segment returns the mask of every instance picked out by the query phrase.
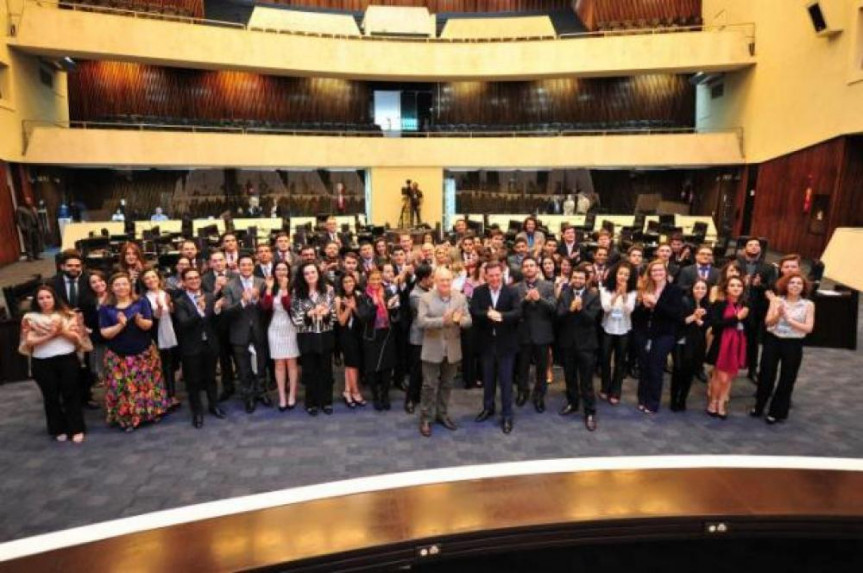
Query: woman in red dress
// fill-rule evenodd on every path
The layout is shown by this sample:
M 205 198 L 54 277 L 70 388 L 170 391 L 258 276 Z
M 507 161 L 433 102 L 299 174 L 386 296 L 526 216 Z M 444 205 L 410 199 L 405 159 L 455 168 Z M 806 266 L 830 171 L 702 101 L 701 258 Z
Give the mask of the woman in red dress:
M 710 311 L 713 340 L 705 362 L 715 365 L 708 387 L 708 415 L 725 420 L 727 416 L 727 405 L 730 393 L 731 385 L 739 370 L 746 365 L 746 341 L 744 323 L 750 311 L 743 301 L 744 282 L 738 277 L 731 277 L 726 283 Z

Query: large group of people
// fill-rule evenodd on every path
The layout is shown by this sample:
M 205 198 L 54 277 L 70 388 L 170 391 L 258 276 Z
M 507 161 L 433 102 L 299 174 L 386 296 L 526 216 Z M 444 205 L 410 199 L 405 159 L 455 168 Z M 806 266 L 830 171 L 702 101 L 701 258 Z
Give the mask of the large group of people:
M 787 419 L 802 354 L 802 340 L 814 327 L 814 305 L 808 298 L 811 287 L 795 254 L 782 257 L 777 264 L 766 263 L 759 240 L 746 240 L 738 255 L 717 266 L 711 246 L 686 244 L 679 234 L 651 249 L 651 261 L 637 243 L 620 252 L 611 233 L 603 229 L 585 245 L 575 227 L 564 227 L 559 238 L 542 230 L 532 216 L 514 238 L 495 228 L 478 237 L 460 219 L 447 239 L 426 235 L 420 245 L 406 232 L 390 243 L 383 236 L 350 249 L 331 218 L 315 240 L 296 249 L 285 231 L 244 251 L 233 233 L 224 233 L 218 246 L 203 254 L 195 240 L 183 241 L 176 267 L 165 274 L 149 264 L 135 241 L 124 244 L 111 276 L 84 267 L 81 255 L 72 249 L 60 255 L 61 272 L 38 289 L 22 322 L 20 351 L 32 357 L 32 374 L 43 395 L 48 433 L 58 441 L 84 442 L 84 408 L 104 408 L 107 423 L 129 431 L 158 420 L 181 406 L 180 381 L 184 384 L 193 427 L 202 428 L 206 412 L 218 419 L 228 416 L 223 404 L 238 394 L 248 415 L 261 405 L 287 412 L 300 404 L 310 416 L 333 415 L 336 386 L 346 408 L 391 409 L 391 389 L 404 390 L 403 410 L 412 415 L 419 409 L 418 432 L 427 438 L 436 424 L 457 430 L 447 406 L 458 379 L 466 388 L 483 387 L 476 423 L 497 418 L 505 435 L 513 431 L 516 408 L 530 402 L 537 413 L 544 413 L 555 364 L 562 366 L 565 389 L 559 415 L 580 413 L 587 431 L 597 430 L 597 402 L 621 405 L 626 377 L 637 378 L 636 407 L 647 416 L 659 412 L 666 372 L 670 372 L 670 410 L 686 411 L 695 378 L 706 383 L 704 409 L 712 418 L 727 419 L 732 382 L 743 369 L 758 386 L 750 414 L 772 424 Z M 100 402 L 94 401 L 94 387 L 104 389 Z

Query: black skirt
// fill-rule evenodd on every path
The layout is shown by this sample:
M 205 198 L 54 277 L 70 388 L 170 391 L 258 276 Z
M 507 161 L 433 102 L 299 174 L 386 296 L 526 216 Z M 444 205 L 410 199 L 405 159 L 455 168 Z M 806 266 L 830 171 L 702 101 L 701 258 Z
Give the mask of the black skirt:
M 363 362 L 362 328 L 358 320 L 354 319 L 353 327 L 343 326 L 338 326 L 338 340 L 343 360 L 344 367 L 357 368 L 362 368 Z

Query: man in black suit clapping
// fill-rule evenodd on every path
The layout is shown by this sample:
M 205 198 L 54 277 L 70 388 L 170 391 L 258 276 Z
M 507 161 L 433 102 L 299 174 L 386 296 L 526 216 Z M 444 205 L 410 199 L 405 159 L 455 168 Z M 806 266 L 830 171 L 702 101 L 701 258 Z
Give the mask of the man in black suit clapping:
M 544 399 L 547 387 L 546 377 L 549 345 L 554 342 L 553 326 L 556 313 L 556 302 L 553 284 L 542 279 L 537 261 L 532 257 L 526 257 L 522 264 L 523 280 L 515 286 L 522 310 L 522 319 L 519 329 L 519 342 L 520 346 L 517 361 L 517 378 L 519 390 L 516 404 L 521 407 L 527 400 L 529 389 L 528 381 L 531 362 L 535 364 L 536 380 L 533 391 L 533 402 L 537 412 L 542 413 L 545 409 Z
M 577 412 L 580 400 L 584 402 L 584 417 L 585 425 L 589 431 L 594 431 L 596 427 L 595 392 L 593 382 L 596 354 L 598 348 L 596 322 L 601 310 L 600 302 L 598 293 L 586 288 L 586 269 L 581 265 L 573 270 L 570 283 L 564 286 L 558 302 L 557 313 L 561 323 L 559 344 L 564 358 L 564 367 L 567 403 L 561 411 L 561 416 Z
M 501 391 L 502 429 L 505 434 L 511 433 L 513 427 L 512 396 L 512 380 L 515 358 L 518 348 L 518 327 L 521 317 L 521 305 L 515 290 L 503 283 L 503 269 L 500 263 L 491 262 L 487 265 L 485 271 L 485 283 L 475 289 L 470 305 L 470 310 L 476 335 L 476 342 L 480 351 L 483 373 L 483 409 L 476 418 L 476 422 L 482 422 L 495 414 L 495 404 L 496 384 L 499 380 Z
M 225 418 L 225 413 L 218 405 L 215 375 L 216 358 L 219 350 L 218 338 L 215 327 L 215 318 L 224 303 L 224 298 L 216 299 L 212 293 L 206 293 L 202 290 L 200 272 L 194 268 L 187 268 L 182 272 L 183 289 L 174 301 L 174 314 L 179 347 L 192 415 L 192 423 L 195 428 L 201 428 L 203 424 L 203 408 L 200 396 L 201 389 L 205 391 L 208 399 L 209 412 L 217 418 Z

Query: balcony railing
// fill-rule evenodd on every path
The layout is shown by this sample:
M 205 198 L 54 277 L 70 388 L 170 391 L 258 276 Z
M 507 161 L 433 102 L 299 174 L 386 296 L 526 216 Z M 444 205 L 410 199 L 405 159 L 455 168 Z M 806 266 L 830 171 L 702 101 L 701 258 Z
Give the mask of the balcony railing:
M 254 27 L 241 23 L 192 17 L 184 15 L 134 10 L 134 9 L 51 0 L 25 0 L 24 5 L 33 4 L 41 6 L 53 6 L 68 10 L 92 12 L 197 25 L 214 26 L 259 33 L 283 34 L 355 41 L 390 41 L 451 44 L 468 43 L 492 43 L 534 41 L 547 41 L 643 35 L 660 35 L 687 32 L 718 32 L 738 29 L 750 43 L 750 50 L 754 50 L 756 28 L 754 23 L 744 23 L 713 26 L 696 25 L 631 28 L 537 36 L 467 38 L 463 37 L 449 38 L 399 35 L 348 35 L 283 29 Z M 14 27 L 26 11 L 26 6 L 21 14 L 12 14 Z

